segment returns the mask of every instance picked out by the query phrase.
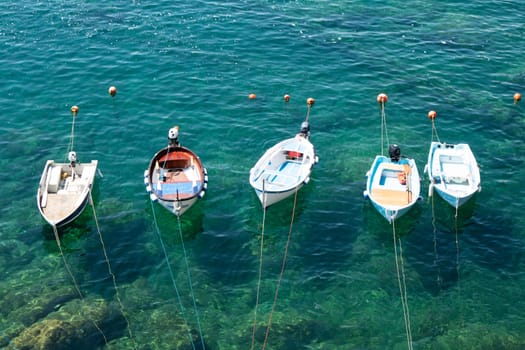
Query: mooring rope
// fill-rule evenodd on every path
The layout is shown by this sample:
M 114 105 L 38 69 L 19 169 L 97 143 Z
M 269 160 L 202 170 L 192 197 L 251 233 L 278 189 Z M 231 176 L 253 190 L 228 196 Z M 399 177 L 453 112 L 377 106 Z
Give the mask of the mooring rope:
M 409 336 L 410 341 L 409 342 L 409 346 L 411 350 L 412 348 L 412 339 L 411 330 L 410 315 L 408 301 L 407 293 L 406 280 L 406 275 L 404 267 L 403 251 L 402 242 L 400 238 L 398 238 L 399 244 L 400 261 L 402 276 L 403 288 L 404 294 L 405 306 L 407 318 L 407 328 Z
M 455 224 L 454 226 L 455 230 L 455 234 L 456 256 L 456 271 L 457 275 L 458 291 L 458 298 L 460 302 L 459 305 L 461 305 L 461 292 L 460 265 L 460 254 L 459 239 L 458 218 L 459 207 L 460 206 L 456 205 L 455 216 Z
M 176 293 L 177 298 L 181 312 L 181 315 L 187 328 L 188 334 L 193 350 L 196 350 L 195 346 L 191 332 L 185 313 L 185 311 L 177 285 L 175 280 L 174 275 L 166 248 L 161 235 L 156 216 L 153 201 L 150 200 L 153 216 L 155 229 L 163 251 L 166 262 L 169 272 L 172 284 Z
M 455 230 L 455 234 L 456 254 L 456 267 L 458 278 L 458 282 L 459 284 L 460 269 L 459 265 L 460 251 L 459 246 L 458 227 L 458 210 L 459 210 L 458 206 L 456 206 L 455 215 L 455 224 L 454 226 Z
M 401 260 L 401 273 L 400 270 L 400 263 L 398 262 L 397 243 L 396 238 L 395 223 L 395 219 L 392 222 L 393 237 L 396 268 L 398 282 L 403 310 L 407 341 L 408 349 L 412 350 L 412 344 L 411 329 L 409 312 L 406 288 L 406 280 L 403 261 L 402 252 L 402 247 L 401 240 L 399 237 L 400 253 L 399 259 Z
M 261 238 L 259 258 L 259 264 L 258 279 L 256 297 L 256 302 L 254 310 L 254 321 L 252 333 L 252 338 L 251 345 L 250 349 L 253 350 L 254 348 L 256 327 L 257 323 L 257 313 L 259 301 L 262 272 L 263 258 L 263 250 L 265 227 L 266 214 L 267 210 L 266 207 L 266 203 L 267 195 L 265 191 L 265 183 L 263 178 L 262 186 L 262 190 L 263 202 L 262 200 L 263 208 L 263 213 L 261 234 Z
M 390 144 L 389 140 L 387 127 L 386 120 L 385 106 L 385 102 L 381 102 L 381 154 L 383 157 L 385 148 L 384 145 L 384 138 L 386 138 L 386 142 L 388 146 Z
M 75 113 L 72 109 L 72 116 L 73 114 L 70 141 L 68 146 L 68 150 L 65 157 L 65 161 L 67 161 L 69 156 L 68 157 L 69 153 L 70 152 L 74 150 L 74 133 L 75 123 L 76 111 Z
M 71 151 L 73 151 L 74 147 L 74 135 L 75 119 L 76 113 L 73 113 L 73 118 L 72 123 L 71 134 L 70 143 L 68 148 L 68 152 Z
M 71 270 L 63 252 L 58 233 L 57 227 L 54 225 L 52 225 L 54 234 L 60 253 L 66 269 L 73 282 L 75 288 L 82 302 L 84 302 L 84 297 L 76 280 Z M 102 330 L 98 325 L 93 319 L 89 319 L 91 321 L 102 336 L 106 345 L 108 345 L 108 341 L 106 336 Z
M 279 290 L 284 272 L 287 258 L 287 255 L 291 238 L 297 202 L 297 198 L 299 186 L 297 185 L 295 189 L 294 200 L 291 217 L 288 235 L 287 240 L 285 247 L 281 269 L 278 279 L 271 311 L 269 317 L 264 341 L 263 345 L 262 350 L 264 350 L 267 344 L 272 319 L 275 309 L 278 296 Z
M 434 118 L 431 118 L 432 124 L 432 132 L 431 143 L 434 139 L 434 135 L 436 136 L 436 140 L 441 143 L 441 142 L 438 135 L 437 130 L 435 126 L 435 122 Z
M 185 264 L 187 273 L 188 281 L 189 286 L 192 298 L 195 315 L 197 322 L 202 348 L 204 350 L 205 348 L 204 341 L 199 314 L 196 303 L 196 299 L 193 291 L 191 273 L 189 267 L 189 265 L 182 232 L 182 227 L 180 217 L 181 216 L 177 215 L 178 226 L 179 230 L 179 235 L 184 256 Z
M 127 329 L 130 339 L 134 339 L 131 329 L 129 320 L 125 313 L 123 304 L 121 300 L 119 290 L 116 281 L 116 277 L 112 270 L 111 266 L 105 245 L 102 235 L 92 196 L 92 192 L 89 190 L 89 199 L 93 214 L 99 238 L 108 269 L 108 272 L 112 278 L 113 284 L 115 291 L 115 296 L 120 308 L 121 313 L 125 320 L 127 325 Z M 136 345 L 135 343 L 135 348 L 137 348 Z
M 439 261 L 439 259 L 437 247 L 437 231 L 435 215 L 434 197 L 432 194 L 431 199 L 431 209 L 432 221 L 431 219 L 433 230 L 433 237 L 434 259 L 434 265 L 437 269 L 437 274 L 436 281 L 439 288 L 441 290 L 442 285 L 440 269 L 438 261 Z

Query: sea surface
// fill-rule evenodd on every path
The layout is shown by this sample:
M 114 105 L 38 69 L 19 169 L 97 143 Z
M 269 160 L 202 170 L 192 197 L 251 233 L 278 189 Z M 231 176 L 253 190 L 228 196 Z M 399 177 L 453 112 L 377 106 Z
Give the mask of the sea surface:
M 374 349 L 525 349 L 525 223 L 524 208 L 525 101 L 514 103 L 514 93 L 525 93 L 525 13 L 519 0 L 457 1 L 363 1 L 151 1 L 7 0 L 0 2 L 0 346 L 9 349 Z M 206 196 L 179 219 L 148 198 L 142 176 L 153 154 L 167 144 L 167 132 L 174 124 L 180 127 L 180 142 L 197 153 L 208 170 L 209 184 Z M 366 172 L 381 149 L 381 111 L 375 99 L 380 92 L 389 95 L 385 108 L 390 143 L 398 143 L 404 155 L 415 159 L 421 175 L 422 198 L 410 212 L 390 226 L 363 196 Z M 311 139 L 319 158 L 308 183 L 296 194 L 264 211 L 248 180 L 250 169 L 268 147 L 297 133 L 307 111 L 307 98 L 316 99 L 310 113 Z M 94 201 L 73 224 L 58 230 L 60 246 L 36 206 L 36 191 L 46 159 L 65 161 L 72 141 L 80 162 L 100 161 L 92 195 Z M 437 196 L 428 196 L 428 180 L 423 172 L 432 136 L 428 111 L 437 111 L 436 127 L 441 141 L 470 144 L 481 168 L 482 191 L 457 211 Z M 70 108 L 75 105 L 79 107 L 73 128 Z M 107 93 L 110 85 L 118 88 L 115 97 Z

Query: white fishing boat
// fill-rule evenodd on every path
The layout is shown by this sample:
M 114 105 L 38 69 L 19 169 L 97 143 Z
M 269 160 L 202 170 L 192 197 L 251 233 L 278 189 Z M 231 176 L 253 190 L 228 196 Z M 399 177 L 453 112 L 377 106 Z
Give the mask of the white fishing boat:
M 456 144 L 450 144 L 438 142 L 431 142 L 427 165 L 425 167 L 425 171 L 428 175 L 430 183 L 429 188 L 429 197 L 435 191 L 448 203 L 453 207 L 458 208 L 468 201 L 473 195 L 481 190 L 479 167 L 469 145 L 464 143 Z
M 207 186 L 208 178 L 206 169 L 204 168 L 200 159 L 194 152 L 187 148 L 180 145 L 178 140 L 179 130 L 178 125 L 169 130 L 168 137 L 168 146 L 157 152 L 153 157 L 144 173 L 144 183 L 152 201 L 157 202 L 175 215 L 180 216 L 185 212 L 199 199 L 204 197 Z
M 414 159 L 401 156 L 401 151 L 398 145 L 393 144 L 389 146 L 389 157 L 382 155 L 377 155 L 366 175 L 366 189 L 363 193 L 365 197 L 369 199 L 377 211 L 390 223 L 407 213 L 420 198 L 420 179 L 416 164 Z M 388 99 L 385 94 L 379 94 L 378 100 L 382 108 L 382 133 L 388 134 L 386 131 L 386 117 L 384 111 L 384 105 Z M 383 143 L 380 148 L 383 152 Z
M 249 179 L 250 184 L 254 189 L 260 201 L 264 208 L 276 203 L 286 198 L 300 189 L 309 182 L 312 168 L 319 160 L 315 153 L 313 144 L 309 141 L 310 133 L 310 127 L 308 121 L 309 111 L 315 100 L 311 99 L 307 99 L 308 111 L 306 119 L 301 125 L 300 132 L 293 137 L 280 142 L 268 149 L 251 169 Z
M 453 207 L 457 209 L 468 201 L 473 195 L 481 190 L 481 182 L 479 166 L 473 153 L 469 145 L 465 143 L 452 144 L 441 142 L 438 137 L 435 122 L 437 115 L 436 111 L 430 111 L 427 116 L 432 122 L 432 139 L 428 156 L 428 160 L 424 170 L 427 174 L 430 182 L 429 187 L 429 196 L 433 195 L 434 191 Z M 435 137 L 438 141 L 433 141 Z
M 92 188 L 96 173 L 98 164 L 98 160 L 93 160 L 89 163 L 82 163 L 78 162 L 76 152 L 72 151 L 73 145 L 73 140 L 71 143 L 71 150 L 68 155 L 69 162 L 56 162 L 53 160 L 47 160 L 39 184 L 37 195 L 37 205 L 42 216 L 51 225 L 57 227 L 63 226 L 75 220 L 83 211 L 88 201 L 90 192 Z M 79 108 L 73 105 L 72 109 L 73 115 L 73 125 L 72 130 L 74 130 L 74 118 Z

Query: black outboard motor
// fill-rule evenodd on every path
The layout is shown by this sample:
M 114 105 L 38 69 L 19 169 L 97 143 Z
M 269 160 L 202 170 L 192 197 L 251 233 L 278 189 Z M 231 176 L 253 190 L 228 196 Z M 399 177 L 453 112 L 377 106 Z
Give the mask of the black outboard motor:
M 300 134 L 304 137 L 308 139 L 310 135 L 310 127 L 308 122 L 306 121 L 304 121 L 301 125 Z
M 176 126 L 170 129 L 169 128 L 168 138 L 169 142 L 169 146 L 179 146 L 178 136 L 179 134 L 179 128 L 180 127 Z
M 401 152 L 400 148 L 397 144 L 393 144 L 389 146 L 389 155 L 391 160 L 395 162 L 398 162 L 400 158 L 401 154 Z

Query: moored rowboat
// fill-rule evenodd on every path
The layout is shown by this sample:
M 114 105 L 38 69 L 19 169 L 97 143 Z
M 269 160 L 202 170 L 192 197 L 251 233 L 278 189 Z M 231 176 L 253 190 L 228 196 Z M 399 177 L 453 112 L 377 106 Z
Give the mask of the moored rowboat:
M 428 174 L 430 183 L 429 188 L 429 197 L 434 191 L 453 207 L 458 208 L 468 201 L 475 193 L 481 191 L 480 174 L 479 167 L 469 145 L 464 143 L 456 144 L 450 144 L 438 142 L 431 142 L 428 159 L 425 170 Z
M 264 208 L 283 200 L 297 191 L 310 181 L 310 174 L 313 166 L 318 162 L 318 158 L 315 153 L 313 144 L 309 141 L 310 133 L 310 127 L 308 122 L 308 118 L 310 109 L 313 104 L 313 99 L 308 99 L 308 111 L 306 119 L 301 125 L 300 132 L 292 138 L 286 139 L 274 145 L 265 152 L 251 169 L 249 179 L 250 184 L 254 189 L 260 201 Z
M 48 160 L 45 165 L 38 188 L 37 195 L 37 202 L 40 213 L 49 224 L 57 227 L 66 225 L 76 219 L 83 211 L 88 201 L 89 193 L 92 188 L 98 164 L 98 160 L 93 160 L 89 163 L 84 164 L 76 162 L 76 156 L 75 152 L 69 152 L 70 163 L 58 163 L 53 160 Z
M 168 146 L 157 152 L 153 157 L 144 173 L 144 183 L 152 201 L 157 202 L 175 215 L 180 216 L 190 208 L 198 199 L 203 197 L 207 188 L 208 177 L 206 169 L 203 166 L 200 159 L 194 152 L 187 148 L 180 145 L 178 139 L 178 128 L 177 126 L 169 130 L 168 142 Z

